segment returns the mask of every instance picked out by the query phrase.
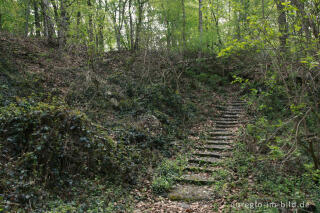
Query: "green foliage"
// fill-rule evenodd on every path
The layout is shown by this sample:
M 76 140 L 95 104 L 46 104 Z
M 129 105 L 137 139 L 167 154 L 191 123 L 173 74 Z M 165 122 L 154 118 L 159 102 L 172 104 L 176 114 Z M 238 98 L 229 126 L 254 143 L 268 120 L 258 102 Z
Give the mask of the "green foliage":
M 131 211 L 132 199 L 127 193 L 129 192 L 117 185 L 113 185 L 109 183 L 99 183 L 84 181 L 81 186 L 90 190 L 78 192 L 75 193 L 80 193 L 71 201 L 66 201 L 59 199 L 54 200 L 47 203 L 46 206 L 47 212 L 51 213 L 70 212 L 74 213 L 81 212 L 79 213 L 86 212 L 94 213 L 97 212 L 118 212 L 122 211 L 129 212 Z M 84 200 L 82 199 L 87 198 Z
M 182 175 L 182 172 L 186 162 L 185 158 L 179 157 L 175 160 L 171 160 L 167 159 L 163 160 L 156 170 L 155 173 L 152 184 L 152 189 L 154 193 L 158 193 L 159 194 L 167 192 L 171 189 L 174 183 L 175 179 L 176 178 Z
M 215 89 L 218 89 L 220 86 L 227 85 L 228 82 L 227 77 L 224 77 L 217 74 L 207 73 L 202 72 L 198 73 L 190 69 L 187 69 L 186 74 L 186 76 L 190 77 L 190 78 L 206 84 Z
M 6 197 L 4 198 L 18 203 L 23 206 L 27 203 L 35 205 L 41 197 L 47 197 L 49 192 L 61 195 L 67 191 L 70 187 L 75 187 L 84 178 L 90 178 L 102 177 L 112 180 L 132 182 L 132 178 L 136 177 L 137 165 L 133 165 L 134 159 L 138 159 L 131 150 L 127 150 L 122 147 L 116 148 L 115 142 L 110 139 L 105 131 L 94 125 L 88 120 L 84 114 L 74 110 L 70 110 L 65 104 L 57 100 L 53 100 L 50 104 L 42 102 L 36 102 L 31 99 L 17 99 L 17 102 L 0 108 L 0 128 L 1 154 L 7 158 L 1 158 L 0 187 L 4 190 Z
M 309 202 L 316 205 L 319 194 L 319 186 L 308 176 L 298 176 L 285 172 L 277 166 L 272 165 L 272 162 L 264 160 L 262 156 L 256 154 L 254 155 L 246 150 L 246 144 L 242 143 L 237 143 L 233 153 L 233 157 L 227 160 L 226 164 L 230 170 L 236 171 L 238 177 L 233 179 L 234 183 L 229 184 L 234 187 L 240 188 L 244 195 L 232 195 L 228 197 L 229 201 L 235 200 L 242 203 L 251 203 L 260 202 L 265 204 L 272 202 L 282 202 L 286 203 L 292 201 L 299 203 L 305 202 Z M 265 210 L 270 209 L 265 207 Z M 251 190 L 248 190 L 249 186 Z
M 4 200 L 2 193 L 0 196 L 0 211 L 1 213 L 4 209 L 3 202 L 3 198 Z M 0 148 L 1 150 L 1 146 Z
M 154 179 L 152 183 L 152 189 L 154 192 L 159 194 L 164 193 L 169 191 L 173 185 L 173 179 L 161 176 L 154 178 Z

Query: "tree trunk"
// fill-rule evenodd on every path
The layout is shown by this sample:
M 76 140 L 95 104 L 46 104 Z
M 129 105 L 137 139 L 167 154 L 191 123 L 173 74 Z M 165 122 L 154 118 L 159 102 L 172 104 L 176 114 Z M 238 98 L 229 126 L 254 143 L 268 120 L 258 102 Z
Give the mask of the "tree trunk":
M 215 26 L 218 39 L 219 45 L 222 46 L 222 41 L 220 31 L 219 24 L 219 20 L 215 13 L 214 9 L 212 7 L 211 9 L 211 13 L 215 23 Z
M 99 25 L 98 41 L 98 46 L 100 51 L 103 52 L 104 52 L 104 40 L 103 31 L 104 27 L 103 29 L 104 16 L 101 16 L 101 14 L 98 15 L 100 15 L 99 20 L 98 27 Z M 99 9 L 100 13 L 102 9 L 102 2 L 103 1 L 99 0 Z
M 169 51 L 171 47 L 172 43 L 171 45 L 172 42 L 171 41 L 171 34 L 170 25 L 168 20 L 166 20 L 167 30 L 166 41 L 167 39 L 167 50 Z
M 134 48 L 135 50 L 139 50 L 140 36 L 141 27 L 142 23 L 143 9 L 143 7 L 144 3 L 139 0 L 138 1 L 138 21 L 136 25 L 136 35 Z
M 134 34 L 133 23 L 132 12 L 131 8 L 132 10 L 131 6 L 132 8 L 132 0 L 129 0 L 129 16 L 130 32 L 130 49 L 133 50 L 134 50 Z
M 45 7 L 43 0 L 41 0 L 40 6 L 41 8 L 42 19 L 43 25 L 43 31 L 44 37 L 46 37 L 47 39 L 48 35 L 48 30 L 47 21 Z
M 262 18 L 265 19 L 265 4 L 264 0 L 261 0 L 261 4 L 262 14 Z
M 182 7 L 183 21 L 182 37 L 183 43 L 183 56 L 185 56 L 186 48 L 186 18 L 185 5 L 185 1 L 183 0 L 181 0 Z
M 89 40 L 88 47 L 89 65 L 93 71 L 95 70 L 94 61 L 95 55 L 94 42 L 93 25 L 93 20 L 91 12 L 91 9 L 92 5 L 91 0 L 87 0 L 87 4 L 90 12 L 89 11 L 88 30 Z
M 115 32 L 117 47 L 117 49 L 120 50 L 122 49 L 121 44 L 121 29 L 120 31 L 119 27 L 116 26 L 115 28 Z
M 57 28 L 58 38 L 62 37 L 61 36 L 60 27 L 61 29 L 60 24 L 60 20 L 58 12 L 58 8 L 56 4 L 55 0 L 51 0 L 52 6 L 53 4 L 54 13 L 54 17 L 56 24 Z
M 81 13 L 79 10 L 77 13 L 77 40 L 81 39 L 80 38 L 80 25 Z
M 34 24 L 35 22 L 36 33 L 36 37 L 40 37 L 41 36 L 40 31 L 41 26 L 40 23 L 39 9 L 38 4 L 36 0 L 33 1 L 34 5 L 33 4 L 34 8 L 34 16 L 35 20 Z
M 199 57 L 201 57 L 202 42 L 203 32 L 203 18 L 202 9 L 203 5 L 202 4 L 202 0 L 199 0 L 199 32 L 200 42 L 199 53 Z
M 93 42 L 93 24 L 92 15 L 90 11 L 89 16 L 89 28 L 88 32 L 89 36 L 89 41 L 90 43 Z M 92 0 L 88 0 L 87 3 L 87 4 L 89 8 L 90 10 L 92 6 L 91 1 Z
M 68 26 L 67 25 L 67 14 L 65 6 L 65 0 L 60 0 L 60 29 L 59 46 L 60 48 L 64 47 L 66 44 L 66 34 Z
M 0 31 L 2 31 L 2 14 L 0 12 Z
M 49 13 L 49 4 L 48 0 L 42 0 L 41 5 L 43 17 L 44 27 L 44 31 L 47 38 L 48 45 L 49 44 L 53 44 L 54 27 L 52 22 L 51 17 Z
M 29 31 L 29 24 L 30 10 L 30 0 L 28 0 L 26 4 L 27 4 L 26 7 L 26 12 L 25 16 L 26 14 L 25 27 L 25 35 L 27 38 Z
M 202 0 L 199 0 L 199 26 L 200 38 L 201 38 L 203 31 L 203 18 L 202 9 L 203 5 L 202 4 Z
M 278 18 L 279 32 L 282 34 L 279 36 L 280 46 L 280 51 L 283 53 L 285 53 L 287 48 L 286 45 L 287 47 L 288 30 L 288 26 L 287 22 L 286 13 L 284 6 L 282 3 L 285 3 L 285 0 L 278 0 L 276 1 L 277 9 L 279 14 Z

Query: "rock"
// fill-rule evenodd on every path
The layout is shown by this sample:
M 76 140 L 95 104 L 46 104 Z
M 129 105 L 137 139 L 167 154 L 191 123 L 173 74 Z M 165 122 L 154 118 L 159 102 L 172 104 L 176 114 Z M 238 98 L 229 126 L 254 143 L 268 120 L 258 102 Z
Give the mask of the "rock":
M 185 203 L 179 203 L 180 207 L 182 207 L 184 209 L 189 209 L 190 207 L 191 206 Z
M 144 115 L 140 116 L 140 122 L 144 127 L 149 128 L 157 128 L 161 126 L 161 122 L 153 115 L 149 114 Z
M 105 92 L 106 96 L 111 96 L 112 94 L 112 92 L 111 91 L 107 91 Z
M 114 98 L 111 98 L 110 100 L 111 104 L 115 107 L 118 107 L 119 106 L 119 102 Z
M 139 119 L 138 124 L 140 127 L 145 129 L 153 135 L 159 134 L 162 130 L 161 123 L 154 115 L 149 114 L 146 114 L 139 116 Z

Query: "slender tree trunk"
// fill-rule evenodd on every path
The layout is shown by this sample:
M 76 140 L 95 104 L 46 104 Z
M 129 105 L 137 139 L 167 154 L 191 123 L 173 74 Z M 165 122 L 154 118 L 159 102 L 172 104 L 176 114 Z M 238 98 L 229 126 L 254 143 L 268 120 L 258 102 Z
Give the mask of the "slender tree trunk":
M 104 14 L 103 17 L 101 13 L 102 9 L 102 2 L 103 1 L 99 0 L 99 13 L 100 11 L 99 16 L 100 14 L 99 20 L 98 27 L 99 25 L 98 41 L 98 46 L 100 51 L 103 52 L 104 52 L 104 39 L 103 30 Z
M 236 30 L 236 36 L 239 41 L 241 38 L 241 34 L 240 19 L 240 13 L 237 14 Z
M 46 38 L 48 37 L 48 31 L 47 20 L 46 15 L 45 8 L 43 0 L 41 0 L 40 6 L 41 8 L 42 19 L 43 25 L 43 33 Z
M 261 4 L 262 14 L 262 18 L 265 19 L 265 4 L 264 0 L 261 0 Z
M 203 31 L 203 18 L 202 9 L 203 5 L 202 4 L 202 0 L 199 0 L 199 26 L 198 26 L 200 34 L 200 38 L 201 38 Z
M 91 11 L 90 11 L 89 16 L 89 28 L 88 32 L 89 36 L 89 41 L 90 43 L 93 42 L 93 23 Z M 91 0 L 88 0 L 87 3 L 87 4 L 90 9 L 91 10 L 92 5 Z
M 130 49 L 133 50 L 134 50 L 134 32 L 133 25 L 132 10 L 132 0 L 129 0 L 129 17 L 130 33 Z
M 26 14 L 25 27 L 25 35 L 27 38 L 29 31 L 29 24 L 30 10 L 30 0 L 28 0 L 26 4 L 27 4 L 26 7 L 26 12 L 25 16 Z
M 167 51 L 169 51 L 171 47 L 171 37 L 170 24 L 168 18 L 167 8 L 165 7 L 163 1 L 161 5 L 163 11 L 165 11 L 164 18 L 165 18 L 164 22 L 166 26 L 165 25 L 166 31 L 166 43 Z M 168 1 L 170 0 L 166 0 L 166 4 L 168 4 Z
M 38 2 L 35 0 L 33 1 L 34 5 L 33 3 L 34 9 L 34 16 L 35 20 L 34 24 L 35 22 L 36 33 L 36 37 L 40 37 L 40 27 L 41 29 L 40 20 L 39 11 Z
M 59 46 L 60 48 L 64 47 L 66 43 L 66 34 L 68 26 L 67 25 L 67 14 L 65 6 L 65 0 L 60 0 L 60 29 Z
M 140 36 L 141 27 L 142 23 L 143 9 L 143 7 L 144 3 L 139 0 L 138 1 L 138 21 L 136 25 L 136 35 L 134 48 L 135 50 L 139 50 Z
M 0 31 L 2 31 L 2 14 L 0 12 Z
M 181 0 L 182 7 L 183 21 L 182 37 L 183 43 L 183 56 L 185 56 L 186 48 L 186 19 L 185 4 L 185 0 Z
M 119 27 L 115 26 L 115 30 L 114 28 L 115 32 L 117 47 L 117 49 L 120 50 L 122 49 L 121 44 L 121 29 L 120 31 Z
M 95 52 L 94 45 L 93 41 L 94 42 L 93 25 L 92 10 L 91 12 L 92 6 L 91 0 L 87 0 L 87 4 L 89 9 L 89 13 L 88 30 L 89 39 L 88 48 L 89 61 L 89 65 L 94 72 L 95 69 L 94 58 Z
M 77 13 L 77 40 L 81 39 L 80 38 L 80 25 L 81 13 L 79 10 Z
M 199 32 L 200 42 L 199 53 L 199 57 L 201 57 L 202 46 L 203 32 L 203 18 L 202 9 L 203 5 L 202 4 L 202 0 L 199 0 Z
M 51 0 L 52 6 L 53 4 L 54 14 L 54 18 L 56 23 L 58 36 L 59 40 L 61 37 L 61 33 L 60 28 L 61 28 L 60 24 L 60 20 L 58 12 L 58 8 L 56 3 L 55 0 Z
M 217 33 L 218 41 L 219 45 L 222 46 L 222 41 L 220 31 L 219 24 L 219 20 L 215 13 L 214 9 L 212 7 L 211 9 L 211 13 L 215 23 L 216 33 Z
M 169 51 L 172 45 L 171 38 L 171 34 L 170 25 L 168 20 L 166 20 L 167 30 L 166 41 L 167 39 L 167 50 Z
M 279 32 L 282 34 L 279 36 L 280 46 L 280 51 L 283 53 L 285 53 L 287 48 L 286 45 L 287 47 L 288 30 L 288 27 L 286 15 L 285 9 L 283 4 L 281 4 L 285 2 L 285 0 L 276 0 L 277 8 L 279 14 L 278 18 Z
M 49 44 L 53 44 L 54 27 L 52 22 L 51 17 L 49 13 L 49 4 L 48 0 L 42 0 L 41 5 L 43 18 L 44 26 L 44 31 L 47 38 L 48 45 Z

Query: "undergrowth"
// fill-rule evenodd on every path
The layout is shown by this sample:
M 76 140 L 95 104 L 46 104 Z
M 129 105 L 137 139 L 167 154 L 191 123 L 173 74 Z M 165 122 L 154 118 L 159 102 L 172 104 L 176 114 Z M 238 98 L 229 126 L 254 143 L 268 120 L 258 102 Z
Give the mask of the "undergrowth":
M 183 170 L 186 164 L 186 158 L 182 156 L 178 156 L 175 160 L 165 159 L 163 160 L 157 168 L 154 174 L 152 185 L 152 189 L 154 193 L 161 194 L 168 192 L 172 187 L 175 182 L 175 179 L 182 175 Z

